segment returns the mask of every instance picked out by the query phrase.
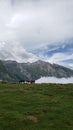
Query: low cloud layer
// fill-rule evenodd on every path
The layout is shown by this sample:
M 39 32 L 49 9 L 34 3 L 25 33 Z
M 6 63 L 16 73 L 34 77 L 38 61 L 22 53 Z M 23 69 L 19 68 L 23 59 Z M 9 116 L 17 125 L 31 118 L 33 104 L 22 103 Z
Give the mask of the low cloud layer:
M 40 79 L 36 80 L 36 83 L 51 83 L 64 84 L 73 83 L 73 77 L 69 78 L 62 78 L 50 77 L 41 77 Z

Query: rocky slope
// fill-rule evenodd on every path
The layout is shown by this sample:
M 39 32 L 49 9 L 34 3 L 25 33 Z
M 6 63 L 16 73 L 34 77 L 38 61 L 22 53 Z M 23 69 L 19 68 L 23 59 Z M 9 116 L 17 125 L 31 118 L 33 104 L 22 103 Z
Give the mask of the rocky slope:
M 0 80 L 6 81 L 17 82 L 22 79 L 23 80 L 30 79 L 28 80 L 35 79 L 35 80 L 38 79 L 43 76 L 52 76 L 60 78 L 63 77 L 67 78 L 68 77 L 73 77 L 73 70 L 70 69 L 56 64 L 51 64 L 47 62 L 41 61 L 40 60 L 33 63 L 18 63 L 15 61 L 1 61 L 0 59 Z

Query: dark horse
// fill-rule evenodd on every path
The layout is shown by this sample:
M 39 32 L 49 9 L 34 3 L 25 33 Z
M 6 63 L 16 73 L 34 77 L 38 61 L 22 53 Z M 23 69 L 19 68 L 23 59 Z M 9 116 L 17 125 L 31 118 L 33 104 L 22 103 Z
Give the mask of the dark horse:
M 25 80 L 20 80 L 19 83 L 25 83 Z
M 25 84 L 23 83 L 31 84 L 35 84 L 35 80 L 20 80 L 19 83 Z

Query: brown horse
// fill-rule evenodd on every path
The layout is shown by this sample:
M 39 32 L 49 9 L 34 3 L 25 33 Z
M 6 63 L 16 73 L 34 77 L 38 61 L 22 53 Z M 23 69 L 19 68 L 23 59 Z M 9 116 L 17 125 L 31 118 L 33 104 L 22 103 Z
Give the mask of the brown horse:
M 35 84 L 35 80 L 27 80 L 26 82 L 30 84 Z

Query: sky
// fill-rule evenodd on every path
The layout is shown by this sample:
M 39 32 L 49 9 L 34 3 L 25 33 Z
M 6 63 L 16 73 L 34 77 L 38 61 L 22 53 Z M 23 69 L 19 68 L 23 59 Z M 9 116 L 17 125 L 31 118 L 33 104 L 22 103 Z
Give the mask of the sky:
M 52 63 L 60 64 L 73 69 L 73 0 L 0 0 L 0 59 L 5 60 L 15 60 L 19 62 L 34 62 L 39 59 L 42 60 Z

